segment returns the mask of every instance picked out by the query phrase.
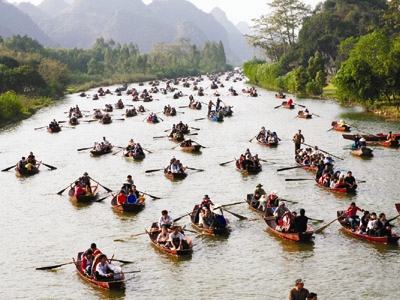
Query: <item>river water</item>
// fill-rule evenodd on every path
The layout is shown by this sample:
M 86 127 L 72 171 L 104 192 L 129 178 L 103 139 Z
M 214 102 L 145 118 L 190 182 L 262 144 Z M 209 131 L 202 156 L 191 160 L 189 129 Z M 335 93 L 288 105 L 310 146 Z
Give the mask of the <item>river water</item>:
M 313 245 L 299 245 L 279 239 L 264 231 L 266 227 L 262 221 L 240 221 L 227 214 L 233 233 L 226 239 L 214 239 L 188 233 L 194 241 L 194 252 L 191 259 L 178 261 L 160 253 L 151 246 L 146 235 L 120 244 L 112 240 L 141 232 L 158 218 L 162 209 L 168 209 L 174 218 L 186 213 L 207 194 L 218 204 L 240 201 L 261 182 L 267 191 L 276 190 L 281 197 L 300 202 L 289 207 L 295 209 L 305 208 L 308 216 L 330 221 L 335 218 L 337 210 L 346 208 L 351 201 L 356 201 L 359 206 L 378 213 L 384 211 L 389 217 L 397 215 L 393 204 L 400 201 L 398 181 L 400 159 L 398 150 L 376 149 L 372 160 L 364 160 L 353 157 L 342 148 L 350 144 L 336 132 L 328 132 L 331 121 L 346 116 L 347 120 L 366 132 L 400 131 L 400 125 L 361 115 L 356 108 L 344 108 L 331 101 L 305 99 L 297 100 L 319 116 L 311 120 L 295 119 L 296 111 L 273 108 L 280 103 L 271 91 L 261 90 L 258 98 L 226 96 L 228 86 L 233 85 L 239 92 L 245 83 L 226 83 L 226 89 L 219 89 L 225 102 L 234 107 L 234 116 L 219 124 L 206 120 L 193 122 L 206 115 L 206 107 L 201 111 L 177 109 L 186 113 L 172 118 L 163 116 L 164 122 L 154 126 L 143 121 L 144 115 L 107 125 L 82 123 L 75 129 L 64 128 L 58 135 L 32 129 L 46 125 L 52 119 L 66 119 L 65 110 L 77 104 L 85 111 L 115 103 L 120 97 L 110 96 L 94 101 L 74 95 L 67 96 L 64 100 L 39 112 L 31 118 L 0 132 L 0 160 L 2 169 L 15 163 L 21 156 L 33 151 L 40 160 L 59 168 L 49 172 L 43 166 L 39 175 L 25 179 L 17 179 L 12 171 L 0 173 L 2 197 L 0 265 L 2 272 L 0 284 L 0 299 L 285 299 L 297 278 L 303 278 L 309 290 L 318 293 L 319 299 L 399 299 L 398 279 L 399 269 L 399 247 L 369 244 L 352 238 L 341 232 L 337 222 L 315 237 Z M 285 178 L 307 178 L 311 175 L 300 169 L 277 173 L 275 169 L 293 165 L 294 146 L 289 140 L 300 127 L 303 131 L 307 142 L 344 158 L 335 164 L 343 170 L 351 169 L 356 177 L 368 181 L 360 185 L 357 195 L 352 197 L 340 197 L 317 187 L 312 181 L 284 182 Z M 110 199 L 87 206 L 77 207 L 70 202 L 66 192 L 62 197 L 55 194 L 85 171 L 107 187 L 118 189 L 128 174 L 132 174 L 138 188 L 163 199 L 154 201 L 147 197 L 145 210 L 134 216 L 117 214 L 110 208 Z M 121 293 L 102 291 L 87 284 L 80 279 L 71 264 L 54 271 L 36 271 L 35 267 L 68 262 L 79 251 L 84 250 L 94 241 L 102 251 L 119 259 L 132 260 L 135 264 L 125 266 L 125 271 L 141 269 L 127 284 L 126 292 Z M 77 152 L 76 148 L 89 147 L 105 135 L 114 145 L 125 145 L 131 137 L 153 152 L 141 163 L 128 162 L 120 155 L 91 158 L 87 152 Z M 152 136 L 160 136 L 179 119 L 201 129 L 195 140 L 208 148 L 196 156 L 171 149 L 175 144 L 165 139 L 153 140 Z M 273 163 L 263 165 L 263 172 L 256 176 L 244 177 L 236 171 L 232 163 L 220 168 L 218 164 L 239 156 L 247 148 Z M 178 158 L 187 166 L 205 169 L 204 173 L 191 172 L 184 182 L 171 183 L 160 173 L 144 174 L 145 170 L 163 168 L 173 155 Z M 269 149 L 247 142 L 262 126 L 276 131 L 283 140 L 277 149 Z M 154 96 L 161 100 L 143 104 L 151 111 L 161 111 L 164 104 L 179 106 L 187 104 L 187 97 L 175 101 L 171 94 Z M 251 219 L 256 217 L 244 204 L 230 209 Z M 189 219 L 182 219 L 181 224 L 189 224 Z M 200 84 L 207 88 L 210 83 L 205 81 Z M 113 111 L 114 116 L 120 116 L 121 111 Z M 180 88 L 188 95 L 191 89 Z M 128 96 L 123 96 L 124 103 L 128 103 Z M 202 101 L 207 102 L 210 97 L 203 97 Z

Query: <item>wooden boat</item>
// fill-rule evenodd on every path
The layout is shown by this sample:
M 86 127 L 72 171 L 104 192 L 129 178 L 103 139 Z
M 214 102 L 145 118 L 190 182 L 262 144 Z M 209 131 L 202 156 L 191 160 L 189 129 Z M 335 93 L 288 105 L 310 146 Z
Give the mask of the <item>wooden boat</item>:
M 98 196 L 98 185 L 97 185 L 93 187 L 92 188 L 92 194 L 88 195 L 84 195 L 77 197 L 74 194 L 74 190 L 72 187 L 69 192 L 70 201 L 74 203 L 91 203 L 97 200 Z
M 179 133 L 175 133 L 171 136 L 173 137 L 169 137 L 169 140 L 175 142 L 183 142 L 185 139 L 183 134 L 178 132 Z
M 258 143 L 263 146 L 270 147 L 277 147 L 279 143 L 278 139 L 277 141 L 270 141 L 266 142 L 258 140 L 257 141 Z
M 221 226 L 217 227 L 217 226 L 206 228 L 205 228 L 199 224 L 199 216 L 198 212 L 201 206 L 197 205 L 193 208 L 193 210 L 191 214 L 190 213 L 191 220 L 191 224 L 192 226 L 195 230 L 203 235 L 212 236 L 225 236 L 229 234 L 230 230 L 227 224 L 225 217 L 222 215 L 215 214 L 215 218 L 223 218 L 224 220 L 225 226 Z
M 357 231 L 353 231 L 350 226 L 346 223 L 346 217 L 341 217 L 344 213 L 344 211 L 337 211 L 338 220 L 342 227 L 342 230 L 347 234 L 356 238 L 370 242 L 374 243 L 385 244 L 396 244 L 397 242 L 400 238 L 400 236 L 396 234 L 392 234 L 392 236 L 391 237 L 385 236 L 372 236 L 365 233 L 365 234 L 360 233 Z
M 160 122 L 158 118 L 154 120 L 152 119 L 147 118 L 147 120 L 146 118 L 147 123 L 154 124 L 156 124 Z
M 90 150 L 90 152 L 91 156 L 96 157 L 98 157 L 103 155 L 108 154 L 112 152 L 113 146 L 109 146 L 111 147 L 104 147 L 104 148 L 100 150 L 96 150 L 94 149 Z
M 378 142 L 378 145 L 381 146 L 389 148 L 395 148 L 399 147 L 399 141 L 397 140 L 390 140 L 388 141 L 389 140 L 385 141 Z
M 19 177 L 29 177 L 35 175 L 39 173 L 39 169 L 40 163 L 38 166 L 34 166 L 31 170 L 25 169 L 20 169 L 17 167 L 15 168 L 16 176 Z
M 50 128 L 52 127 L 47 127 L 47 131 L 50 133 L 57 133 L 61 131 L 61 127 L 59 125 L 58 127 L 54 127 Z
M 246 169 L 243 169 L 240 164 L 238 159 L 237 161 L 236 159 L 236 169 L 244 175 L 254 175 L 259 173 L 262 171 L 262 167 L 261 165 L 257 166 L 248 165 Z
M 176 116 L 177 114 L 176 110 L 174 109 L 170 110 L 172 111 L 165 112 L 164 110 L 164 115 L 169 116 Z
M 189 106 L 190 109 L 199 110 L 203 109 L 202 108 L 202 106 L 201 102 L 196 102 L 190 105 Z
M 111 201 L 111 205 L 113 210 L 117 212 L 133 213 L 137 213 L 144 209 L 145 207 L 145 197 L 142 195 L 140 195 L 139 200 L 137 203 L 133 204 L 128 204 L 126 203 L 122 205 L 118 205 L 117 202 L 117 196 L 114 196 Z
M 105 124 L 111 124 L 112 122 L 112 121 L 111 117 L 108 117 L 104 116 L 100 119 L 100 123 Z
M 298 113 L 297 118 L 308 119 L 312 119 L 312 114 L 309 114 L 308 112 L 308 114 L 302 111 Z
M 329 191 L 334 193 L 345 194 L 355 194 L 356 192 L 356 188 L 347 188 L 349 187 L 341 188 L 335 188 L 325 187 L 325 186 L 321 184 L 316 181 L 317 185 L 322 188 Z
M 69 123 L 70 125 L 75 126 L 79 125 L 79 122 L 77 117 L 73 117 L 69 119 Z
M 286 99 L 286 95 L 283 95 L 275 94 L 275 98 L 280 99 Z
M 343 125 L 343 126 L 338 124 L 336 121 L 334 121 L 330 124 L 332 125 L 332 129 L 336 131 L 343 132 L 349 132 L 351 131 L 351 127 L 347 125 Z
M 287 101 L 283 101 L 285 102 L 282 102 L 282 107 L 288 109 L 294 109 L 295 107 L 295 105 L 293 104 L 289 105 Z
M 253 194 L 247 194 L 245 201 L 247 202 L 248 206 L 248 208 L 262 216 L 264 215 L 264 211 L 261 210 L 256 208 L 251 204 L 254 196 Z
M 76 259 L 77 260 L 73 259 L 77 272 L 81 278 L 93 285 L 100 288 L 110 290 L 124 290 L 125 288 L 125 277 L 123 273 L 121 274 L 121 278 L 120 280 L 110 281 L 99 281 L 92 277 L 87 275 L 82 269 L 81 266 L 81 261 L 83 253 L 84 252 L 79 252 Z
M 276 226 L 275 219 L 274 220 L 272 216 L 267 216 L 265 219 L 266 225 L 267 223 L 267 228 L 270 232 L 279 237 L 290 241 L 299 242 L 309 242 L 312 240 L 314 232 L 312 227 L 308 225 L 307 231 L 302 233 L 296 232 L 284 232 L 276 230 Z
M 223 114 L 218 114 L 211 112 L 211 113 L 208 117 L 208 119 L 214 122 L 222 122 L 224 121 L 224 117 Z
M 165 177 L 170 180 L 172 181 L 176 181 L 185 179 L 187 177 L 187 173 L 184 172 L 180 173 L 173 173 L 169 172 L 166 170 L 164 170 Z
M 156 242 L 159 232 L 160 234 L 160 229 L 157 224 L 158 223 L 153 223 L 152 227 L 148 230 L 145 231 L 148 235 L 153 246 L 160 251 L 174 257 L 181 257 L 190 256 L 193 252 L 193 244 L 191 239 L 186 236 L 186 240 L 188 247 L 187 249 L 177 250 L 171 249 L 160 244 Z
M 134 153 L 129 151 L 125 151 L 124 153 L 124 157 L 128 159 L 132 159 L 134 161 L 140 161 L 144 160 L 146 156 L 144 152 L 143 153 L 139 153 L 135 154 Z
M 115 103 L 114 107 L 117 109 L 123 109 L 125 107 L 123 103 L 119 102 Z
M 352 150 L 351 153 L 353 156 L 364 157 L 373 157 L 373 150 L 371 148 L 365 147 L 360 147 L 362 148 Z
M 125 113 L 125 116 L 128 118 L 137 116 L 137 111 L 133 109 L 127 109 Z
M 201 146 L 196 144 L 197 145 L 187 146 L 180 146 L 180 149 L 185 152 L 196 153 L 200 152 L 201 150 Z

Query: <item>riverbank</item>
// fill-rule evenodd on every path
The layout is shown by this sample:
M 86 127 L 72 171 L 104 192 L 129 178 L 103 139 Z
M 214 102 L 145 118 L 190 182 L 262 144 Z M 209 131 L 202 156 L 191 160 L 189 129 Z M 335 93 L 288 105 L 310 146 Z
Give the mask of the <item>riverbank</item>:
M 0 128 L 22 120 L 30 117 L 36 112 L 40 109 L 50 105 L 53 103 L 53 100 L 47 97 L 30 97 L 22 95 L 18 95 L 13 92 L 7 92 L 0 95 Z

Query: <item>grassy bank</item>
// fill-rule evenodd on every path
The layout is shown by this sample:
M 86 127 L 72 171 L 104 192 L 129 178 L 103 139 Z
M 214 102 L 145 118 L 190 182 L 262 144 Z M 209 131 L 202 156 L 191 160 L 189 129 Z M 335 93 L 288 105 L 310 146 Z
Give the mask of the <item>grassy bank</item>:
M 31 116 L 40 109 L 49 105 L 54 102 L 50 98 L 44 97 L 30 97 L 17 94 L 13 92 L 7 92 L 0 95 L 0 127 L 25 119 Z

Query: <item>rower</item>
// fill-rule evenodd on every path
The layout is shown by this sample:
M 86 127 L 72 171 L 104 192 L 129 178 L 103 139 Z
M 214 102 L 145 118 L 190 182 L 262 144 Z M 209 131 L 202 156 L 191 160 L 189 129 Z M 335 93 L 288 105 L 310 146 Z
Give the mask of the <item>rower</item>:
M 138 191 L 136 190 L 136 186 L 133 185 L 131 190 L 129 192 L 126 202 L 128 204 L 136 204 L 138 202 L 140 195 Z
M 302 134 L 301 130 L 298 130 L 298 133 L 295 134 L 293 138 L 293 141 L 295 145 L 295 153 L 301 148 L 301 144 L 304 143 L 305 140 L 303 135 Z
M 263 188 L 262 189 L 263 185 L 259 183 L 256 187 L 255 192 L 254 190 L 253 196 L 255 200 L 258 200 L 262 197 L 260 196 L 266 195 L 266 193 L 264 189 Z
M 294 228 L 295 232 L 302 233 L 307 231 L 307 224 L 309 219 L 306 215 L 305 217 L 305 211 L 304 209 L 300 209 L 300 215 L 295 217 L 294 222 Z
M 214 206 L 214 204 L 211 199 L 210 199 L 208 195 L 205 195 L 202 200 L 201 205 L 200 204 L 201 208 L 207 207 L 206 208 L 210 209 L 211 205 Z
M 17 167 L 19 170 L 24 170 L 27 162 L 25 157 L 22 157 L 20 161 L 18 162 Z
M 94 258 L 93 251 L 92 249 L 88 249 L 87 251 L 82 254 L 81 261 L 81 269 L 85 274 L 89 276 L 91 275 L 91 271 Z
M 135 145 L 135 143 L 133 139 L 130 139 L 130 140 L 126 148 L 127 151 L 128 149 L 128 151 L 133 149 Z
M 386 140 L 390 142 L 391 141 L 395 141 L 396 139 L 396 138 L 392 133 L 392 131 L 389 131 L 389 133 L 386 138 Z
M 125 191 L 125 190 L 122 189 L 117 196 L 117 205 L 120 206 L 124 206 L 122 205 L 126 204 L 127 200 L 127 195 Z
M 27 159 L 27 162 L 30 163 L 35 166 L 36 165 L 36 161 L 35 156 L 32 151 L 31 153 L 30 151 L 30 153 Z
M 212 108 L 213 105 L 214 107 L 214 104 L 211 99 L 208 104 L 208 116 L 212 115 L 211 114 Z
M 287 105 L 290 106 L 292 106 L 294 102 L 293 101 L 291 98 L 287 101 Z
M 351 171 L 348 171 L 346 176 L 344 180 L 344 181 L 347 185 L 349 188 L 354 189 L 357 187 L 356 180 L 353 176 Z
M 274 212 L 275 221 L 277 225 L 277 226 L 281 226 L 282 222 L 282 218 L 286 212 L 290 212 L 290 210 L 286 207 L 285 202 L 280 202 L 278 207 Z
M 166 244 L 169 238 L 168 226 L 164 225 L 162 227 L 161 225 L 161 230 L 156 240 L 158 244 L 162 244 L 162 245 Z
M 183 249 L 183 245 L 184 243 L 185 237 L 180 231 L 180 227 L 176 226 L 175 226 L 171 229 L 174 230 L 170 233 L 168 241 L 168 246 L 172 248 L 174 250 L 178 250 Z
M 356 204 L 355 202 L 352 202 L 348 209 L 347 209 L 345 213 L 348 221 L 350 225 L 350 227 L 354 230 L 356 226 L 358 226 L 360 222 L 359 216 L 357 215 L 357 211 L 361 211 L 364 212 L 364 209 L 359 208 Z
M 213 226 L 215 217 L 214 216 L 210 209 L 211 208 L 204 206 L 200 212 L 199 217 L 199 226 L 203 227 L 204 228 L 209 228 Z
M 379 216 L 379 217 L 375 225 L 375 232 L 377 236 L 382 236 L 380 237 L 386 236 L 390 237 L 392 235 L 391 232 L 392 226 L 386 218 L 386 216 L 384 213 L 380 213 Z
M 159 227 L 166 226 L 168 228 L 170 228 L 172 226 L 173 222 L 173 220 L 171 216 L 170 217 L 167 210 L 163 210 L 161 213 L 161 216 L 158 223 Z
M 308 296 L 309 296 L 309 292 L 308 290 L 304 288 L 304 283 L 302 279 L 297 279 L 295 282 L 295 287 L 290 291 L 289 296 L 289 300 L 307 300 Z
M 98 259 L 101 261 L 97 264 L 95 271 L 95 276 L 97 280 L 102 281 L 108 281 L 119 280 L 121 276 L 117 276 L 121 273 L 121 271 L 120 267 L 118 267 L 108 262 L 107 256 L 103 254 L 102 253 Z
M 263 125 L 263 127 L 261 127 L 261 129 L 256 138 L 258 140 L 259 140 L 265 137 L 266 135 L 266 129 Z

